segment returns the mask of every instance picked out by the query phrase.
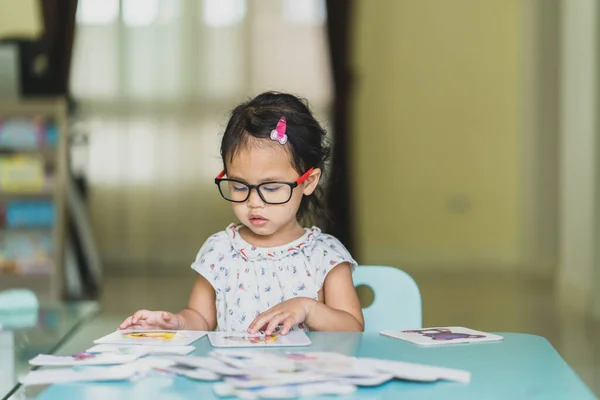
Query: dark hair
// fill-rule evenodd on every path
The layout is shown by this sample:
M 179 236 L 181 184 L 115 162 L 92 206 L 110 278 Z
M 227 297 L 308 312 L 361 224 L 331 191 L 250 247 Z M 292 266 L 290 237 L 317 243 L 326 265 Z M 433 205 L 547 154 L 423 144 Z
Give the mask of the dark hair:
M 285 148 L 289 153 L 293 168 L 302 176 L 310 167 L 320 168 L 322 172 L 321 182 L 324 178 L 325 165 L 330 155 L 330 148 L 326 139 L 326 132 L 312 114 L 306 101 L 290 94 L 274 92 L 264 92 L 250 100 L 237 106 L 232 112 L 224 133 L 221 145 L 221 155 L 225 169 L 227 159 L 230 163 L 236 153 L 246 145 L 250 137 L 270 140 L 270 134 L 282 116 L 286 119 L 288 141 Z M 296 217 L 307 223 L 326 222 L 327 214 L 322 204 L 322 188 L 320 184 L 311 195 L 303 197 Z

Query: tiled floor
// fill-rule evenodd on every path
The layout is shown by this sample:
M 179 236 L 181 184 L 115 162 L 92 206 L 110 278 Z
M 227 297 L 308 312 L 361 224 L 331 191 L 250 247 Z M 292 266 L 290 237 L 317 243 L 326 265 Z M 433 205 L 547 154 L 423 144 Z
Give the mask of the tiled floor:
M 596 394 L 600 394 L 600 324 L 595 325 L 574 316 L 567 316 L 559 311 L 551 281 L 520 277 L 515 275 L 487 274 L 440 274 L 412 272 L 422 292 L 425 326 L 442 326 L 446 325 L 465 326 L 485 331 L 530 333 L 546 337 Z M 115 328 L 117 323 L 132 312 L 141 308 L 177 311 L 185 306 L 194 277 L 191 270 L 189 275 L 169 276 L 109 276 L 105 278 L 103 294 L 101 299 L 102 313 L 97 320 L 86 328 L 100 333 Z

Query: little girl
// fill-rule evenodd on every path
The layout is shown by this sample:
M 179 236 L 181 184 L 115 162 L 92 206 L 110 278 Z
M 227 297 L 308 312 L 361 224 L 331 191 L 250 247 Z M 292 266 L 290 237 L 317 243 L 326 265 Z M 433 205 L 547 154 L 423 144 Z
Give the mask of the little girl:
M 176 314 L 163 311 L 139 310 L 122 323 L 119 329 L 168 329 L 242 331 L 271 333 L 278 328 L 283 335 L 294 329 L 325 331 L 363 331 L 364 325 L 363 316 L 352 278 L 352 272 L 357 264 L 346 249 L 337 239 L 315 227 L 303 228 L 298 222 L 310 212 L 317 212 L 319 204 L 317 194 L 329 148 L 325 143 L 325 132 L 302 101 L 289 94 L 266 92 L 235 108 L 228 123 L 222 140 L 221 151 L 224 169 L 216 178 L 215 182 L 222 197 L 231 203 L 240 225 L 232 225 L 208 238 L 199 251 L 192 267 L 198 274 L 186 309 Z

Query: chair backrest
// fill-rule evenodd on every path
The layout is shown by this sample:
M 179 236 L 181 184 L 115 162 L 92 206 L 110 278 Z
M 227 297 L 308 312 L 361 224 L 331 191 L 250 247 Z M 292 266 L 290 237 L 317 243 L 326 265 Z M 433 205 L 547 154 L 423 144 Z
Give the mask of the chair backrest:
M 365 332 L 378 332 L 391 329 L 410 329 L 422 327 L 422 307 L 420 291 L 416 283 L 410 275 L 400 269 L 388 266 L 358 266 L 353 274 L 354 285 L 357 287 L 363 285 L 370 286 L 374 293 L 374 302 L 368 307 L 363 309 L 365 321 Z

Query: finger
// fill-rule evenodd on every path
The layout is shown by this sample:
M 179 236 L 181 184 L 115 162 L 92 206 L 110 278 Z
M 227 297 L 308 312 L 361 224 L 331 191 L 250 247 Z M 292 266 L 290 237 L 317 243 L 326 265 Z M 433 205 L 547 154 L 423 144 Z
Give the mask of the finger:
M 250 325 L 248 329 L 249 333 L 253 334 L 257 332 L 263 328 L 271 320 L 274 315 L 278 314 L 278 312 L 268 311 L 267 312 L 260 314 Z
M 265 332 L 271 320 L 281 313 L 277 312 L 274 312 L 266 315 L 259 322 L 258 320 L 256 324 L 254 327 L 254 331 L 253 333 Z
M 269 335 L 273 333 L 273 332 L 279 325 L 284 320 L 289 317 L 289 314 L 285 314 L 281 313 L 274 316 L 269 323 L 265 331 L 265 334 Z
M 146 324 L 136 324 L 129 326 L 127 330 L 132 330 L 130 331 L 139 330 L 146 330 L 150 329 L 148 325 Z
M 127 320 L 127 324 L 124 329 L 133 329 L 132 327 L 136 325 L 133 321 L 133 316 L 130 316 Z
M 263 314 L 260 314 L 253 320 L 249 326 L 247 331 L 252 334 L 256 332 L 257 330 L 258 324 L 265 324 L 261 321 L 263 321 L 266 315 L 266 313 L 261 313 Z
M 280 332 L 282 336 L 283 335 L 287 335 L 288 333 L 295 323 L 295 322 L 294 318 L 290 315 L 283 321 L 283 326 Z
M 130 326 L 132 325 L 133 316 L 129 316 L 120 324 L 119 329 L 125 329 Z
M 139 310 L 134 313 L 132 322 L 133 324 L 137 324 L 141 319 L 147 319 L 150 312 L 151 311 L 145 310 Z

